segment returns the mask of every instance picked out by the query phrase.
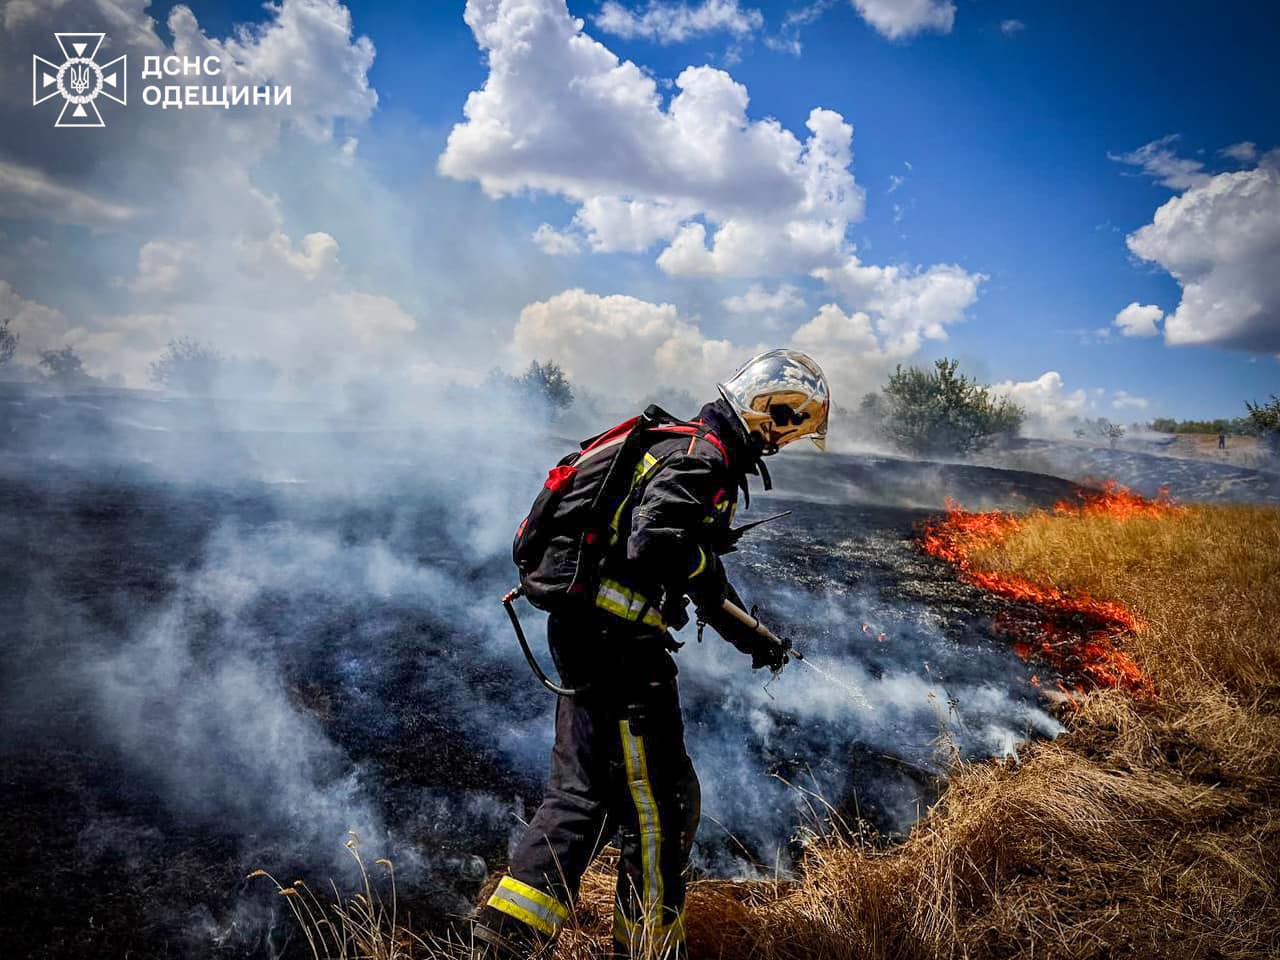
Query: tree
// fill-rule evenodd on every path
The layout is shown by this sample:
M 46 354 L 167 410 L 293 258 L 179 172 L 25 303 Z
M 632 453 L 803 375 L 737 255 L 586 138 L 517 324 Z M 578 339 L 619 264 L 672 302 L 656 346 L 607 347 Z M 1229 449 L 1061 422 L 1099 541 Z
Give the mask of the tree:
M 1255 404 L 1247 401 L 1248 421 L 1252 432 L 1258 433 L 1260 444 L 1274 455 L 1280 456 L 1280 398 L 1273 394 L 1267 403 Z
M 67 387 L 87 384 L 93 379 L 84 369 L 82 360 L 69 344 L 58 350 L 49 349 L 40 351 L 39 366 L 44 369 L 47 380 L 60 386 Z
M 170 340 L 160 358 L 150 364 L 149 377 L 153 383 L 164 388 L 194 394 L 207 394 L 211 391 L 213 384 L 225 362 L 225 358 L 212 347 L 190 337 L 182 337 Z
M 534 359 L 524 374 L 514 380 L 520 390 L 532 399 L 543 401 L 556 410 L 564 410 L 572 404 L 574 397 L 572 387 L 563 370 L 555 361 L 549 360 L 541 364 Z
M 901 448 L 915 454 L 962 454 L 978 450 L 999 439 L 1016 435 L 1026 414 L 1008 398 L 993 396 L 990 390 L 958 372 L 958 361 L 945 359 L 936 360 L 933 370 L 898 367 L 877 401 L 865 396 L 861 405 L 863 413 L 881 422 L 884 435 Z
M 0 368 L 10 361 L 16 352 L 19 336 L 10 330 L 11 319 L 0 320 Z

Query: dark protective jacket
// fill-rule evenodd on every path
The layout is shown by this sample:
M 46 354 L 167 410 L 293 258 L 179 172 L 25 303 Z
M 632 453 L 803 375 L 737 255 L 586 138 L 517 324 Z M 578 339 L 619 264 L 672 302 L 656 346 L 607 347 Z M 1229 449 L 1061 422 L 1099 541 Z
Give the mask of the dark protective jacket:
M 632 479 L 632 491 L 613 520 L 613 542 L 605 561 L 595 605 L 610 615 L 653 630 L 679 629 L 688 622 L 684 597 L 692 597 L 700 618 L 741 651 L 754 654 L 762 639 L 722 611 L 725 597 L 743 605 L 727 579 L 719 556 L 731 545 L 730 533 L 740 490 L 746 490 L 747 476 L 759 472 L 759 457 L 738 417 L 722 399 L 704 406 L 694 424 L 701 429 L 695 433 L 658 433 L 643 454 Z

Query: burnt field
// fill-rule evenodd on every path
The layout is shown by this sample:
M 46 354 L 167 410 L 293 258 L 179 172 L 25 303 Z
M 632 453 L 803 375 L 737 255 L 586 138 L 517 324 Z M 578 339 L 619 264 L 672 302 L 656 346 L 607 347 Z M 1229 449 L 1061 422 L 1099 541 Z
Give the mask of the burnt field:
M 6 956 L 281 956 L 297 950 L 296 932 L 272 891 L 243 879 L 260 866 L 280 877 L 349 880 L 342 841 L 354 829 L 367 856 L 396 860 L 402 908 L 422 930 L 466 910 L 488 873 L 503 864 L 511 834 L 541 794 L 553 702 L 529 675 L 496 601 L 511 584 L 506 538 L 559 444 L 500 443 L 459 456 L 465 439 L 328 426 L 309 430 L 229 429 L 163 405 L 101 399 L 7 402 L 0 459 L 0 730 L 4 779 L 0 815 Z M 728 563 L 743 592 L 831 677 L 792 667 L 772 684 L 709 631 L 700 645 L 689 628 L 679 658 L 691 750 L 703 781 L 705 814 L 695 861 L 705 876 L 744 876 L 787 868 L 798 829 L 815 821 L 803 786 L 892 839 L 936 796 L 949 748 L 971 757 L 1007 754 L 1029 737 L 1053 736 L 1060 728 L 1031 676 L 1046 669 L 1015 656 L 1004 633 L 1030 611 L 959 582 L 950 566 L 916 547 L 917 526 L 950 496 L 971 506 L 1021 508 L 1075 495 L 1069 481 L 1023 472 L 830 455 L 779 459 L 775 493 L 755 496 L 747 519 L 790 508 L 794 515 L 757 532 Z M 528 607 L 525 628 L 541 632 Z

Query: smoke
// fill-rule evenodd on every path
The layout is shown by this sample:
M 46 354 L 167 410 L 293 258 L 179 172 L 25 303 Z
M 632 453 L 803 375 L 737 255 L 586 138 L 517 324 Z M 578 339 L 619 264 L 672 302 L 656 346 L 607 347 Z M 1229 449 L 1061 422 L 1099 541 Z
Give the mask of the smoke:
M 513 584 L 508 538 L 548 468 L 570 443 L 549 433 L 587 434 L 601 423 L 548 423 L 538 411 L 485 408 L 481 389 L 440 382 L 427 389 L 391 382 L 358 395 L 334 391 L 328 403 L 171 399 L 126 392 L 58 397 L 27 391 L 4 397 L 5 484 L 25 506 L 0 529 L 23 601 L 5 630 L 4 655 L 14 668 L 4 750 L 30 765 L 20 744 L 33 728 L 77 747 L 47 775 L 84 781 L 76 854 L 84 864 L 124 864 L 124 877 L 159 869 L 179 879 L 210 876 L 157 913 L 188 936 L 274 953 L 281 933 L 277 909 L 237 882 L 256 866 L 314 877 L 348 878 L 341 841 L 353 830 L 370 858 L 388 854 L 427 918 L 464 912 L 486 873 L 499 865 L 542 790 L 551 742 L 553 700 L 531 679 L 497 600 Z M 987 635 L 974 612 L 939 613 L 938 597 L 905 595 L 894 585 L 921 576 L 910 532 L 918 504 L 936 506 L 961 474 L 907 475 L 896 462 L 798 456 L 778 459 L 779 490 L 754 510 L 795 509 L 795 517 L 757 532 L 728 565 L 741 590 L 834 681 L 794 663 L 774 681 L 709 631 L 700 645 L 686 629 L 680 665 L 688 744 L 703 783 L 704 811 L 696 863 L 714 874 L 740 876 L 789 867 L 797 830 L 822 818 L 817 793 L 847 817 L 865 816 L 886 833 L 902 833 L 933 797 L 945 765 L 942 734 L 965 756 L 1006 755 L 1025 739 L 1059 731 L 1024 684 L 1030 669 Z M 525 629 L 537 644 L 542 622 L 525 607 Z M 105 764 L 118 773 L 106 784 L 87 774 Z M 33 549 L 60 531 L 53 554 Z

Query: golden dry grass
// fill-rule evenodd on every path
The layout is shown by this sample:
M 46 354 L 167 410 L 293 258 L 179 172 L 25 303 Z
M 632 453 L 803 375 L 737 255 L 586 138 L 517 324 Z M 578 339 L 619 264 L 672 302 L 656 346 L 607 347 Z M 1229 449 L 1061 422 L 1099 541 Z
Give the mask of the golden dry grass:
M 1130 652 L 1154 683 L 1155 697 L 1136 701 L 1117 689 L 1085 697 L 1063 738 L 1030 746 L 1018 763 L 969 764 L 957 770 L 942 798 L 902 843 L 885 849 L 847 834 L 812 841 L 794 882 L 693 882 L 686 911 L 691 955 L 696 958 L 783 960 L 853 958 L 1254 958 L 1280 955 L 1280 823 L 1274 815 L 1280 771 L 1280 509 L 1195 506 L 1183 512 L 1118 520 L 1100 516 L 1038 514 L 977 560 L 981 565 L 1130 605 L 1148 627 L 1127 641 Z M 605 955 L 613 885 L 611 864 L 594 865 L 557 956 L 578 960 Z M 436 942 L 426 953 L 455 956 L 457 948 Z

